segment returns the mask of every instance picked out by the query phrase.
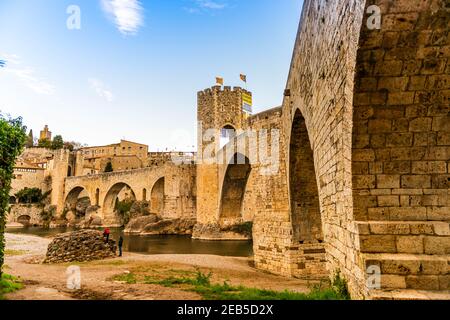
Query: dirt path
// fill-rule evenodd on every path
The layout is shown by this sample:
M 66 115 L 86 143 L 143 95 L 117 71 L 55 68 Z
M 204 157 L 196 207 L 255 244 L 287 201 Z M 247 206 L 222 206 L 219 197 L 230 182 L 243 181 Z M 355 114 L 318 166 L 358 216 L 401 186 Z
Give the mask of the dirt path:
M 44 265 L 40 263 L 45 255 L 46 249 L 51 239 L 17 234 L 6 234 L 6 272 L 21 278 L 25 285 L 23 290 L 7 295 L 7 299 L 22 300 L 65 300 L 69 299 L 134 300 L 169 300 L 200 299 L 201 297 L 195 293 L 184 291 L 179 289 L 147 284 L 127 284 L 123 282 L 111 280 L 113 276 L 135 272 L 147 272 L 161 274 L 166 274 L 176 272 L 192 272 L 199 269 L 203 272 L 213 272 L 212 282 L 219 282 L 227 281 L 231 284 L 282 291 L 286 289 L 299 292 L 309 292 L 308 286 L 313 283 L 308 281 L 281 277 L 258 271 L 250 266 L 250 259 L 207 255 L 146 255 L 127 253 L 121 258 L 85 263 L 73 264 L 81 267 L 82 290 L 75 292 L 66 289 L 66 269 L 72 264 Z

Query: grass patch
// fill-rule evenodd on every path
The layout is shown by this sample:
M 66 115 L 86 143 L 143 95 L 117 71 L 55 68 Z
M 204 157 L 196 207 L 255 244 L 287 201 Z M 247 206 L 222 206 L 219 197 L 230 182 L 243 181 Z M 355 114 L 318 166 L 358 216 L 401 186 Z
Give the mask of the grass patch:
M 119 281 L 124 282 L 128 284 L 136 284 L 138 281 L 134 273 L 123 273 L 125 274 L 118 275 L 113 277 L 112 279 L 115 281 Z
M 19 250 L 14 250 L 8 249 L 6 250 L 5 251 L 5 255 L 8 256 L 18 256 L 26 254 L 29 251 Z
M 131 263 L 126 261 L 120 260 L 105 260 L 103 261 L 93 261 L 89 264 L 95 265 L 102 266 L 121 266 Z
M 341 280 L 339 274 L 337 274 L 332 284 L 325 287 L 321 284 L 313 287 L 310 293 L 300 293 L 286 290 L 282 291 L 267 290 L 242 286 L 234 286 L 225 281 L 223 284 L 211 283 L 212 273 L 205 274 L 198 270 L 196 272 L 177 270 L 171 270 L 164 272 L 165 276 L 157 273 L 151 276 L 145 275 L 139 275 L 134 273 L 130 273 L 114 276 L 113 280 L 122 281 L 129 284 L 133 284 L 140 283 L 158 285 L 171 288 L 176 288 L 196 293 L 206 300 L 345 300 L 349 299 L 345 281 Z
M 5 298 L 4 296 L 5 294 L 14 292 L 23 288 L 23 285 L 19 279 L 10 275 L 6 274 L 2 274 L 2 276 L 0 280 L 0 300 L 4 300 Z

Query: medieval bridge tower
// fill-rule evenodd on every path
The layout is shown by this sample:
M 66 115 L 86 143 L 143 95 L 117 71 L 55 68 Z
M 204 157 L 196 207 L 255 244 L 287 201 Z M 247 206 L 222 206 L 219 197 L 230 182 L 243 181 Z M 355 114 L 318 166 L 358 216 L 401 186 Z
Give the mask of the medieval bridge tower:
M 221 168 L 228 163 L 227 157 L 222 152 L 222 147 L 239 132 L 246 129 L 249 115 L 243 109 L 243 94 L 251 95 L 251 93 L 239 87 L 232 88 L 227 86 L 223 88 L 219 86 L 215 86 L 198 93 L 198 150 L 197 173 L 197 216 L 198 224 L 194 237 L 208 238 L 208 234 L 213 230 L 217 231 L 220 216 L 221 184 L 220 174 Z

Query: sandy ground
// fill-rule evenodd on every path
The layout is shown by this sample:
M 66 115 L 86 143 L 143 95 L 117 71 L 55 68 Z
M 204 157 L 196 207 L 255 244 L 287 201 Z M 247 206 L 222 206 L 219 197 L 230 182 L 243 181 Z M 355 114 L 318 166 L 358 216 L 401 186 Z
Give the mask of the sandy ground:
M 113 276 L 137 271 L 148 272 L 155 272 L 159 274 L 200 270 L 205 273 L 212 272 L 212 282 L 218 282 L 227 281 L 231 284 L 282 291 L 286 289 L 299 292 L 308 292 L 310 285 L 318 282 L 280 277 L 257 270 L 251 267 L 251 260 L 247 258 L 227 257 L 208 255 L 146 255 L 127 253 L 121 258 L 85 263 L 73 264 L 81 267 L 82 289 L 75 292 L 67 289 L 66 282 L 66 270 L 72 264 L 41 265 L 48 245 L 51 239 L 19 234 L 6 234 L 6 247 L 5 272 L 21 278 L 26 287 L 18 292 L 7 295 L 7 299 L 16 300 L 60 300 L 83 299 L 118 300 L 168 300 L 201 299 L 196 293 L 188 292 L 175 288 L 167 288 L 158 285 L 140 284 L 126 284 L 122 282 L 111 280 Z

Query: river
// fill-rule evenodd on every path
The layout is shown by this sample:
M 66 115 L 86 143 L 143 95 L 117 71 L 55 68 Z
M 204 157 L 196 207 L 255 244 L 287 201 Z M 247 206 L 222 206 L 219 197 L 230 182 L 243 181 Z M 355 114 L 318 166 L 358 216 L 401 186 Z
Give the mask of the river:
M 122 229 L 111 229 L 111 238 L 117 240 L 121 234 L 124 239 L 123 251 L 128 252 L 147 254 L 206 254 L 223 256 L 248 257 L 253 255 L 252 241 L 214 241 L 194 240 L 187 236 L 175 236 L 170 235 L 158 236 L 144 236 L 128 235 L 124 234 Z M 7 228 L 6 232 L 11 233 L 33 235 L 44 237 L 53 237 L 61 233 L 69 232 L 75 230 L 70 228 L 56 228 L 48 229 L 37 227 L 31 227 L 27 228 Z

